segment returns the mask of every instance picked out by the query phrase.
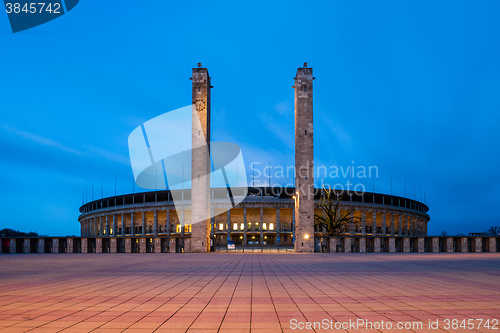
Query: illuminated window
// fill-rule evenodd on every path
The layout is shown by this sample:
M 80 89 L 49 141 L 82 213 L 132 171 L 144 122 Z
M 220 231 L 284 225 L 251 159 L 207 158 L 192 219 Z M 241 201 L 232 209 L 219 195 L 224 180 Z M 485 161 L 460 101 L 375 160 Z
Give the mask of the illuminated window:
M 244 223 L 241 223 L 240 226 L 240 230 L 244 230 Z
M 223 223 L 219 223 L 219 231 L 223 231 L 224 229 Z
M 181 226 L 180 225 L 176 225 L 176 232 L 179 233 L 181 232 Z
M 274 230 L 274 223 L 270 223 L 269 226 L 269 230 Z
M 257 221 L 255 224 L 255 227 L 258 231 L 259 229 L 259 224 Z
M 113 229 L 110 229 L 110 235 L 113 234 Z
M 251 230 L 252 228 L 252 224 L 250 223 L 248 223 L 248 230 Z
M 233 223 L 233 230 L 238 230 L 238 224 L 237 223 Z
M 263 230 L 267 230 L 267 223 L 263 223 Z

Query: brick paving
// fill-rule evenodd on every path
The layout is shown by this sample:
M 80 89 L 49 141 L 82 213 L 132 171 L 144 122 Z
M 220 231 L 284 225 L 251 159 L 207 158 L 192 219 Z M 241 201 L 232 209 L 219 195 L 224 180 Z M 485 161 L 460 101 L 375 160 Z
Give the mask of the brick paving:
M 443 328 L 443 319 L 500 319 L 500 254 L 493 253 L 447 254 L 252 254 L 62 254 L 0 255 L 0 331 L 5 332 L 190 332 L 295 332 L 307 330 L 292 330 L 290 320 L 295 319 L 299 322 L 329 320 L 339 323 L 360 318 L 375 322 L 424 322 L 423 329 L 400 329 L 405 332 L 457 332 Z M 313 330 L 320 332 L 392 332 L 396 330 L 381 329 Z M 430 330 L 427 325 L 428 320 L 441 320 L 441 329 Z M 485 327 L 478 328 L 475 321 L 475 328 L 460 331 L 469 332 L 499 332 Z

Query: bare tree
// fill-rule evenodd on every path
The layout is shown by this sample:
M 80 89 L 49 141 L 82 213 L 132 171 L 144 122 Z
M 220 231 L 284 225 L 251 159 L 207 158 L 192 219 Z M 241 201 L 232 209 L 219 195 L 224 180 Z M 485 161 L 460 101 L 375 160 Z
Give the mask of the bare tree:
M 500 234 L 500 226 L 493 226 L 488 229 L 487 234 L 494 236 L 499 236 Z
M 315 225 L 319 225 L 321 229 L 326 231 L 326 236 L 335 236 L 340 234 L 344 226 L 347 226 L 350 222 L 354 222 L 354 218 L 351 218 L 351 214 L 355 209 L 349 209 L 342 214 L 340 207 L 341 199 L 332 189 L 324 189 L 325 196 L 319 201 L 318 205 L 324 213 L 324 215 L 314 214 L 315 221 Z

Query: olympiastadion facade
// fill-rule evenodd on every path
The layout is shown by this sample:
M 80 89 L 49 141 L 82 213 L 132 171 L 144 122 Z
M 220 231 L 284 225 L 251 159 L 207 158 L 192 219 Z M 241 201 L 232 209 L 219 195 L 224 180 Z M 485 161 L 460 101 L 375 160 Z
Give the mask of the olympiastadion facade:
M 190 143 L 192 147 L 189 158 L 191 162 L 191 187 L 184 189 L 168 188 L 104 198 L 86 203 L 80 207 L 81 237 L 97 243 L 111 242 L 116 252 L 207 252 L 229 248 L 254 249 L 277 248 L 305 252 L 321 251 L 326 237 L 324 231 L 314 223 L 314 214 L 324 214 L 318 205 L 324 194 L 324 189 L 314 187 L 313 128 L 313 82 L 312 69 L 305 64 L 302 68 L 298 68 L 294 86 L 295 94 L 295 187 L 259 187 L 251 186 L 213 187 L 210 180 L 210 165 L 215 145 L 210 142 L 210 79 L 207 69 L 199 66 L 193 69 L 193 120 Z M 341 201 L 340 212 L 350 212 L 351 222 L 344 225 L 340 236 L 351 240 L 342 246 L 356 247 L 362 245 L 368 249 L 384 245 L 384 238 L 407 238 L 427 236 L 427 225 L 430 219 L 427 213 L 429 209 L 424 203 L 407 198 L 378 193 L 335 190 Z M 162 161 L 159 168 L 163 170 L 170 165 L 175 166 L 176 161 Z M 201 150 L 199 142 L 207 142 L 206 147 Z M 147 145 L 153 163 L 151 148 Z M 375 245 L 376 239 L 383 244 Z M 98 244 L 106 248 L 106 244 Z

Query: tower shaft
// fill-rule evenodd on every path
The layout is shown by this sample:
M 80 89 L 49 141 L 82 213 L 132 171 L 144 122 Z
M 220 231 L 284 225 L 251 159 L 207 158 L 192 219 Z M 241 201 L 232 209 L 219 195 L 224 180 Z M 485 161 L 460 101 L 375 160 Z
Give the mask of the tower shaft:
M 208 71 L 199 64 L 197 68 L 193 68 L 192 73 L 192 152 L 191 209 L 191 221 L 192 225 L 190 251 L 189 252 L 210 252 L 210 221 L 209 217 L 210 201 L 210 107 L 210 92 L 211 86 Z
M 295 232 L 295 252 L 314 252 L 314 165 L 313 142 L 313 83 L 312 68 L 308 68 L 306 63 L 303 68 L 298 68 L 294 86 L 295 92 L 295 174 L 296 179 L 295 210 L 296 223 Z

